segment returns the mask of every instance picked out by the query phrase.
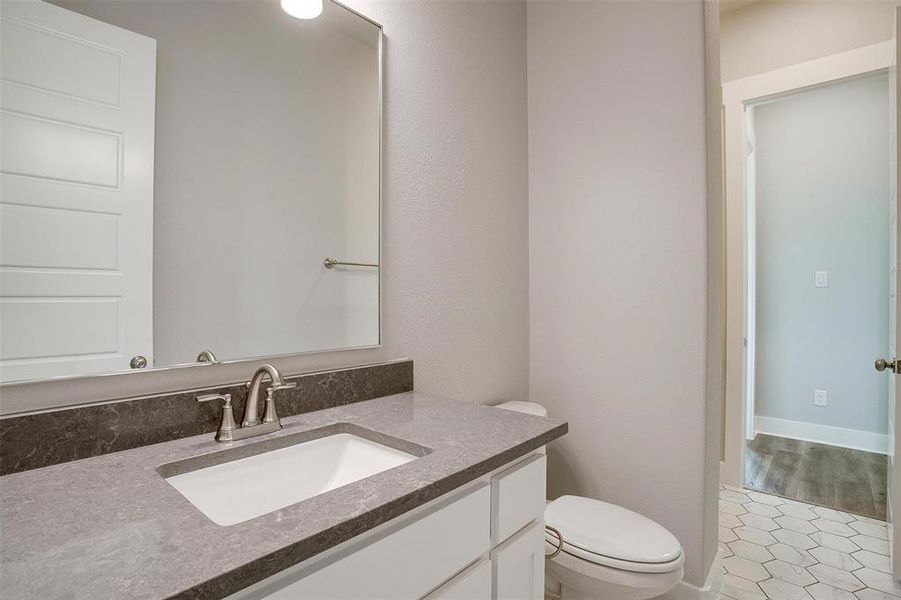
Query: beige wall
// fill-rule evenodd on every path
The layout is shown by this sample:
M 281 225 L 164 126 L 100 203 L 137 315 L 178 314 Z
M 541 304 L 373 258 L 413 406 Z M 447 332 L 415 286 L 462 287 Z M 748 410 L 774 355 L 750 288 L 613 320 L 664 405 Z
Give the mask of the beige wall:
M 723 82 L 741 78 L 817 58 L 892 39 L 894 0 L 880 0 L 831 1 L 825 0 L 792 1 L 766 0 L 723 14 L 721 18 L 721 74 Z
M 528 204 L 525 4 L 514 2 L 369 2 L 353 0 L 349 5 L 384 25 L 385 39 L 384 175 L 382 301 L 383 348 L 325 353 L 273 361 L 287 373 L 410 357 L 416 361 L 416 389 L 483 403 L 528 398 Z M 3 389 L 0 405 L 4 411 L 33 409 L 62 396 L 69 404 L 248 379 L 252 365 L 220 365 L 102 377 L 82 382 L 23 385 Z
M 707 408 L 707 240 L 704 13 L 701 0 L 678 2 L 528 2 L 530 232 L 530 399 L 545 404 L 553 415 L 570 421 L 570 433 L 549 448 L 549 494 L 578 493 L 617 503 L 656 519 L 678 537 L 686 552 L 686 581 L 702 586 L 712 558 L 719 442 L 717 403 Z

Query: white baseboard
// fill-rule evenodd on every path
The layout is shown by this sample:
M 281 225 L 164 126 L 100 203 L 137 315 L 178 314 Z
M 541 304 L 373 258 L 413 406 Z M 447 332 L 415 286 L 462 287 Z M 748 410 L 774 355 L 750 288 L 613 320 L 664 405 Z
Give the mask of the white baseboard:
M 759 416 L 755 416 L 754 422 L 756 432 L 782 437 L 831 445 L 883 454 L 888 454 L 889 435 L 790 420 Z
M 722 551 L 719 549 L 708 572 L 704 587 L 699 587 L 695 586 L 683 580 L 676 585 L 673 589 L 658 598 L 658 600 L 718 600 L 722 584 L 723 575 L 722 570 Z

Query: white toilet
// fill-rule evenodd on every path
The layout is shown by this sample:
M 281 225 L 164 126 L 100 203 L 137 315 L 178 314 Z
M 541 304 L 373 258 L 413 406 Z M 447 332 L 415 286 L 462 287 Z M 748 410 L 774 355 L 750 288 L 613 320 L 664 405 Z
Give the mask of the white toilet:
M 575 496 L 563 496 L 547 504 L 545 512 L 545 523 L 562 533 L 563 541 L 561 552 L 546 562 L 547 587 L 560 595 L 561 600 L 643 600 L 657 597 L 667 592 L 682 579 L 684 557 L 680 543 L 670 532 L 657 523 L 639 514 L 619 506 L 593 499 Z M 548 411 L 542 406 L 534 403 L 513 401 L 501 404 L 496 407 L 546 417 Z M 554 550 L 559 543 L 549 532 L 546 536 L 548 553 Z

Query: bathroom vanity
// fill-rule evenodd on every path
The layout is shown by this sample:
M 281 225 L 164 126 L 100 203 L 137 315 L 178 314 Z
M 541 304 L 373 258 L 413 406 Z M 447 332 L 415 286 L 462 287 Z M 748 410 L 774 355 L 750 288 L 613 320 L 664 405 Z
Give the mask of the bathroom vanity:
M 564 422 L 411 392 L 285 417 L 281 432 L 224 444 L 208 433 L 16 473 L 0 478 L 0 520 L 4 542 L 0 550 L 0 573 L 5 593 L 17 598 L 106 597 L 153 598 L 541 598 L 543 593 L 545 466 L 544 445 L 567 432 Z M 217 469 L 226 469 L 232 489 L 202 500 L 175 481 L 180 477 L 195 485 Z M 282 506 L 257 508 L 261 498 L 279 497 L 281 487 L 304 488 L 308 498 Z M 223 516 L 214 512 L 229 503 L 243 507 L 244 513 Z
M 544 513 L 546 460 L 543 453 L 535 452 L 495 472 L 412 511 L 315 558 L 285 570 L 233 595 L 231 599 L 346 598 L 513 599 L 543 599 L 544 565 Z

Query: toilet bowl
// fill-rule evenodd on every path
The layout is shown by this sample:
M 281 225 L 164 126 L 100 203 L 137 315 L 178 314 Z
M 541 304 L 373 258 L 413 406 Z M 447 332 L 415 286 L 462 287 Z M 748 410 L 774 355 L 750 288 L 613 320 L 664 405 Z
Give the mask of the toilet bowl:
M 545 523 L 560 533 L 563 539 L 562 545 L 550 531 L 546 535 L 547 554 L 551 554 L 559 546 L 561 552 L 546 562 L 546 586 L 563 600 L 643 600 L 657 597 L 667 592 L 683 579 L 683 549 L 674 535 L 656 522 L 628 509 L 595 499 L 576 496 L 562 496 L 547 504 L 545 511 Z M 538 404 L 525 402 L 506 402 L 496 407 L 541 416 L 547 416 L 547 410 Z

